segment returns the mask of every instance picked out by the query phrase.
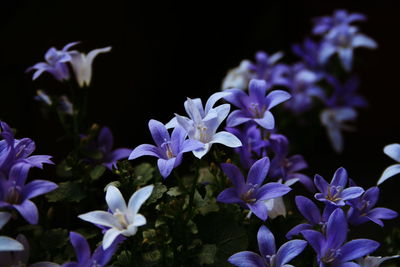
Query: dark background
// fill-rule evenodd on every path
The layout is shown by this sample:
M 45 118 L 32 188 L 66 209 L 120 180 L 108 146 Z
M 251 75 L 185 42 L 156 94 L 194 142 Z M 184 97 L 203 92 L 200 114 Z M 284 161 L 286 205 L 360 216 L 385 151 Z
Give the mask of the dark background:
M 356 65 L 354 70 L 362 77 L 360 92 L 369 100 L 370 108 L 361 111 L 357 124 L 357 131 L 345 135 L 346 147 L 343 155 L 335 155 L 330 148 L 324 133 L 303 151 L 295 151 L 305 155 L 311 166 L 309 174 L 320 173 L 329 179 L 339 166 L 344 166 L 358 183 L 365 186 L 373 186 L 386 166 L 395 163 L 382 152 L 384 145 L 400 141 L 399 102 L 400 91 L 399 84 L 399 10 L 394 1 L 283 1 L 246 2 L 241 4 L 227 3 L 221 7 L 195 2 L 190 5 L 165 1 L 158 3 L 147 1 L 108 1 L 104 3 L 93 1 L 50 0 L 43 1 L 2 1 L 0 11 L 0 87 L 1 93 L 0 118 L 19 130 L 18 137 L 32 137 L 37 143 L 39 153 L 62 156 L 54 142 L 62 133 L 58 125 L 42 118 L 38 104 L 32 99 L 36 89 L 57 90 L 58 84 L 47 74 L 32 83 L 30 74 L 24 73 L 28 67 L 42 60 L 45 52 L 52 46 L 60 49 L 68 42 L 81 41 L 79 49 L 86 52 L 93 49 L 111 45 L 112 53 L 101 55 L 95 60 L 90 100 L 90 114 L 92 121 L 110 126 L 114 132 L 116 145 L 132 147 L 151 140 L 147 127 L 148 120 L 153 118 L 166 123 L 175 112 L 183 114 L 183 103 L 186 97 L 200 97 L 205 100 L 214 92 L 219 90 L 221 82 L 228 69 L 237 66 L 242 59 L 253 59 L 254 53 L 261 49 L 270 53 L 281 50 L 289 54 L 291 44 L 302 41 L 304 36 L 310 34 L 312 17 L 331 14 L 336 8 L 344 8 L 354 12 L 362 12 L 368 16 L 368 22 L 361 24 L 361 30 L 376 40 L 380 49 L 373 51 L 358 49 L 355 54 L 363 58 L 363 64 Z M 400 176 L 383 183 L 381 187 L 383 194 L 381 203 L 400 212 L 399 201 Z M 290 140 L 297 144 L 303 140 Z

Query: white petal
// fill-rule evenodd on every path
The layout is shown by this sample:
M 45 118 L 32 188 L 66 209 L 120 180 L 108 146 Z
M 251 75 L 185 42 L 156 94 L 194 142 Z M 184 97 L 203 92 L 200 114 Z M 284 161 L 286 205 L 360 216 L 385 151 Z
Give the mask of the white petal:
M 138 211 L 142 205 L 150 196 L 152 192 L 154 187 L 153 185 L 149 185 L 149 186 L 144 187 L 136 191 L 131 197 L 128 204 L 128 208 L 133 214 L 137 214 Z
M 228 115 L 230 110 L 230 104 L 225 104 L 218 106 L 212 109 L 216 111 L 218 120 L 218 125 L 220 125 L 225 119 Z
M 138 226 L 142 226 L 146 224 L 147 223 L 146 219 L 143 215 L 139 214 L 136 214 L 133 221 L 133 225 L 137 227 Z
M 93 211 L 83 214 L 79 215 L 78 218 L 90 222 L 94 224 L 97 224 L 109 227 L 114 227 L 118 228 L 121 227 L 118 221 L 111 213 L 103 211 Z
M 205 145 L 204 143 L 204 148 L 196 150 L 192 152 L 194 155 L 196 157 L 200 159 L 205 155 L 207 154 L 210 149 L 212 145 L 213 144 L 207 143 Z
M 113 242 L 117 237 L 117 236 L 121 234 L 122 231 L 118 230 L 114 228 L 110 228 L 112 229 L 107 230 L 105 234 L 104 235 L 103 239 L 103 243 L 102 245 L 104 250 L 106 250 Z
M 165 126 L 168 130 L 169 129 L 177 127 L 179 125 L 176 117 L 175 117 L 171 119 Z
M 205 114 L 207 114 L 208 113 L 210 109 L 212 109 L 215 103 L 222 98 L 227 96 L 231 94 L 230 92 L 217 92 L 210 96 L 206 104 L 205 109 Z
M 364 47 L 373 49 L 377 48 L 378 45 L 377 44 L 373 39 L 362 34 L 357 34 L 357 35 L 353 37 L 352 44 L 353 47 Z
M 211 142 L 209 143 L 211 144 L 215 143 L 219 143 L 229 147 L 238 147 L 242 146 L 242 144 L 240 140 L 234 135 L 231 133 L 224 131 L 223 131 L 216 133 L 213 137 Z
M 8 222 L 11 217 L 11 214 L 7 212 L 0 212 L 0 229 Z
M 379 185 L 388 179 L 395 175 L 400 173 L 400 164 L 394 164 L 396 165 L 392 165 L 385 169 L 378 181 L 377 184 L 378 185 Z
M 107 187 L 106 200 L 107 203 L 109 207 L 113 213 L 118 209 L 121 212 L 125 212 L 127 208 L 126 203 L 120 191 L 115 186 L 111 185 Z
M 394 143 L 395 144 L 391 144 L 384 147 L 384 153 L 393 159 L 398 162 L 400 162 L 400 144 Z
M 19 242 L 11 238 L 4 236 L 0 236 L 0 252 L 3 251 L 20 251 L 24 250 L 24 249 L 23 245 Z

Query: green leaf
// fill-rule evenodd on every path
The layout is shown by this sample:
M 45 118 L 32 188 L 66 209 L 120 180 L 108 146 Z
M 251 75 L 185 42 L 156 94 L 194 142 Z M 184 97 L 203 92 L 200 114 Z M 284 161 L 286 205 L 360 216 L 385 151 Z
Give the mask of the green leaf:
M 58 184 L 58 188 L 45 196 L 49 202 L 58 202 L 62 201 L 71 202 L 78 202 L 85 198 L 86 197 L 85 193 L 82 189 L 82 185 L 78 182 L 75 182 L 70 181 L 66 182 L 63 182 Z
M 48 251 L 61 248 L 67 244 L 69 238 L 68 237 L 68 232 L 66 229 L 56 228 L 58 229 L 53 229 L 46 231 L 45 231 L 40 240 L 41 246 Z
M 116 265 L 119 266 L 132 266 L 133 261 L 132 257 L 132 253 L 130 251 L 126 250 L 124 250 L 117 256 Z
M 160 260 L 161 258 L 161 252 L 158 250 L 154 250 L 152 251 L 143 253 L 143 257 L 144 261 L 149 262 L 156 262 Z
M 219 207 L 216 201 L 216 199 L 213 195 L 212 187 L 209 185 L 205 186 L 206 192 L 204 199 L 197 190 L 194 197 L 196 207 L 202 215 L 205 215 L 211 212 L 215 212 L 219 210 Z
M 135 186 L 139 186 L 146 185 L 153 177 L 153 173 L 155 169 L 151 164 L 147 163 L 142 163 L 134 168 L 134 184 Z
M 203 245 L 201 250 L 198 256 L 198 260 L 200 265 L 209 265 L 214 264 L 215 257 L 217 252 L 217 246 L 214 244 L 207 244 Z
M 163 194 L 167 191 L 167 187 L 161 183 L 156 183 L 155 182 L 153 191 L 152 193 L 148 200 L 146 201 L 146 205 L 148 205 L 154 203 L 163 196 Z
M 154 229 L 148 229 L 150 230 L 143 231 L 142 236 L 143 234 L 143 239 L 146 240 L 147 243 L 151 244 L 155 243 L 156 235 L 156 230 Z
M 102 165 L 98 165 L 93 169 L 91 170 L 90 175 L 91 179 L 95 180 L 101 177 L 104 173 L 106 169 L 106 167 Z
M 181 189 L 177 186 L 173 187 L 172 187 L 168 190 L 167 194 L 172 197 L 175 197 L 181 195 L 183 193 Z

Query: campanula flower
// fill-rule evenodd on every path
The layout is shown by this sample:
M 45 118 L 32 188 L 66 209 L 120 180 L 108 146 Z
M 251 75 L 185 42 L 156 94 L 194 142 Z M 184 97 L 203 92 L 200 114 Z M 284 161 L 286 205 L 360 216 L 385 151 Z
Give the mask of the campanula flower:
M 203 157 L 211 148 L 212 144 L 217 143 L 230 147 L 240 147 L 242 144 L 238 138 L 231 133 L 224 131 L 216 132 L 219 126 L 228 115 L 230 110 L 230 104 L 225 104 L 215 107 L 213 107 L 216 102 L 222 98 L 231 95 L 227 91 L 215 93 L 209 97 L 204 109 L 200 98 L 192 99 L 189 98 L 185 101 L 184 106 L 189 118 L 177 114 L 166 126 L 168 128 L 172 128 L 179 125 L 184 128 L 187 133 L 188 133 L 189 139 L 197 140 L 203 143 L 203 148 L 195 150 L 192 153 L 199 159 Z
M 326 75 L 326 81 L 334 88 L 333 92 L 331 96 L 326 103 L 328 107 L 347 107 L 354 108 L 358 107 L 363 108 L 368 106 L 366 99 L 362 96 L 357 94 L 357 90 L 359 86 L 359 80 L 357 76 L 352 76 L 343 83 L 341 83 L 338 79 L 331 75 Z
M 251 78 L 252 78 L 252 74 L 250 71 L 250 67 L 251 63 L 247 60 L 243 60 L 238 67 L 229 70 L 222 83 L 222 90 L 224 90 L 232 88 L 236 88 L 244 90 L 247 89 L 248 84 Z
M 289 192 L 291 188 L 283 184 L 274 182 L 263 184 L 268 172 L 270 164 L 268 157 L 265 157 L 257 161 L 256 161 L 249 171 L 246 182 L 239 168 L 232 164 L 227 163 L 225 164 L 221 164 L 221 168 L 233 184 L 233 187 L 224 190 L 218 195 L 217 200 L 224 203 L 236 203 L 241 205 L 242 207 L 250 209 L 257 217 L 264 221 L 268 218 L 268 209 L 264 202 L 266 200 L 283 196 Z
M 290 98 L 290 94 L 281 90 L 277 90 L 270 92 L 266 97 L 266 93 L 268 86 L 264 80 L 260 80 L 252 79 L 249 84 L 249 96 L 243 91 L 239 89 L 230 89 L 225 91 L 232 93 L 223 98 L 240 109 L 232 112 L 227 119 L 227 127 L 233 127 L 251 121 L 256 123 L 263 128 L 269 130 L 273 129 L 275 126 L 275 120 L 270 110 L 272 108 Z
M 0 236 L 0 252 L 9 251 L 20 251 L 24 249 L 23 245 L 19 242 L 18 241 L 8 237 L 4 236 Z M 8 222 L 11 217 L 11 214 L 7 212 L 0 212 L 0 229 Z M 0 262 L 4 262 L 2 261 L 0 261 Z M 1 256 L 1 252 L 0 254 Z
M 358 263 L 360 267 L 378 267 L 384 262 L 388 260 L 394 259 L 400 257 L 400 255 L 396 255 L 394 256 L 383 257 L 379 256 L 367 256 L 363 258 L 358 259 L 357 262 Z
M 149 128 L 154 141 L 157 146 L 146 144 L 140 145 L 133 150 L 129 157 L 130 160 L 143 156 L 153 156 L 158 158 L 158 167 L 162 176 L 167 179 L 173 169 L 181 164 L 183 153 L 193 151 L 197 149 L 201 149 L 204 145 L 199 141 L 190 139 L 186 139 L 187 135 L 186 131 L 182 127 L 178 126 L 174 129 L 171 136 L 163 123 L 155 120 L 149 120 Z
M 68 115 L 72 116 L 74 111 L 74 107 L 73 104 L 66 95 L 62 95 L 59 97 L 58 108 L 59 110 L 64 113 Z
M 87 54 L 79 52 L 75 50 L 68 52 L 71 58 L 70 63 L 74 72 L 77 81 L 80 87 L 89 86 L 91 81 L 92 73 L 92 65 L 93 61 L 98 54 L 102 53 L 106 53 L 111 51 L 111 46 L 97 49 L 91 51 Z
M 317 80 L 320 80 L 325 76 L 326 72 L 323 64 L 320 63 L 319 58 L 320 43 L 314 41 L 310 38 L 306 38 L 303 43 L 302 45 L 298 44 L 293 45 L 292 48 L 293 53 L 302 59 L 303 64 L 305 64 L 306 68 L 312 71 L 316 74 L 317 78 Z
M 320 201 L 337 206 L 343 206 L 346 204 L 345 201 L 359 197 L 364 191 L 361 187 L 353 186 L 346 188 L 348 179 L 347 171 L 341 167 L 335 173 L 330 184 L 322 177 L 319 174 L 315 175 L 314 181 L 315 185 L 320 192 L 315 194 L 315 198 Z
M 319 267 L 342 266 L 358 266 L 350 262 L 364 256 L 376 250 L 379 246 L 378 242 L 368 239 L 358 239 L 352 240 L 346 243 L 347 237 L 348 227 L 345 215 L 342 209 L 338 208 L 330 215 L 326 225 L 326 230 L 324 234 L 314 230 L 305 230 L 301 232 L 304 237 L 308 242 L 317 254 L 317 259 Z
M 57 50 L 56 48 L 52 47 L 46 52 L 45 57 L 45 62 L 40 62 L 31 67 L 27 69 L 27 71 L 36 70 L 32 78 L 34 80 L 38 78 L 43 72 L 47 72 L 51 74 L 54 78 L 60 81 L 67 80 L 70 78 L 69 68 L 68 70 L 67 62 L 70 62 L 72 58 L 71 57 L 68 50 L 79 42 L 73 42 L 64 46 L 62 50 Z
M 359 21 L 365 21 L 366 19 L 365 15 L 364 15 L 360 13 L 348 13 L 348 11 L 344 10 L 336 10 L 333 14 L 332 16 L 325 16 L 314 19 L 314 24 L 313 33 L 317 35 L 321 35 L 326 33 L 338 26 L 343 25 L 349 25 L 354 22 Z
M 36 91 L 36 97 L 35 95 L 34 99 L 40 102 L 42 102 L 47 105 L 50 106 L 52 105 L 52 101 L 50 97 L 42 90 L 41 91 L 40 89 Z
M 384 153 L 394 160 L 399 163 L 390 166 L 386 168 L 379 179 L 377 183 L 379 185 L 388 179 L 400 173 L 400 144 L 394 143 L 395 144 L 391 144 L 384 147 Z
M 292 266 L 287 263 L 297 256 L 303 251 L 307 244 L 307 242 L 303 240 L 293 240 L 289 241 L 284 244 L 276 251 L 276 247 L 274 235 L 272 233 L 266 226 L 262 225 L 259 230 L 257 235 L 258 243 L 259 250 L 261 255 L 249 251 L 245 251 L 237 253 L 231 256 L 228 260 L 230 263 L 238 267 L 281 267 Z
M 398 216 L 397 212 L 386 208 L 379 207 L 375 208 L 375 206 L 379 198 L 379 192 L 380 192 L 378 187 L 371 187 L 360 196 L 357 198 L 348 201 L 351 207 L 350 208 L 347 215 L 349 223 L 353 225 L 358 225 L 366 222 L 371 221 L 383 227 L 382 219 L 392 219 Z
M 353 121 L 357 118 L 357 113 L 355 109 L 348 107 L 338 107 L 336 108 L 328 108 L 323 110 L 320 115 L 320 120 L 323 126 L 325 126 L 329 139 L 333 148 L 337 153 L 341 153 L 343 151 L 344 143 L 342 134 L 342 130 L 351 131 L 353 128 L 345 123 Z
M 78 216 L 81 219 L 97 225 L 105 226 L 110 228 L 105 233 L 103 239 L 103 249 L 106 250 L 111 246 L 116 238 L 120 235 L 126 236 L 126 237 L 135 235 L 138 227 L 146 224 L 146 218 L 137 212 L 143 204 L 150 196 L 154 187 L 153 185 L 146 186 L 136 191 L 131 197 L 127 205 L 120 191 L 114 186 L 111 185 L 107 187 L 106 197 L 106 201 L 111 212 L 101 211 L 99 210 L 86 213 Z

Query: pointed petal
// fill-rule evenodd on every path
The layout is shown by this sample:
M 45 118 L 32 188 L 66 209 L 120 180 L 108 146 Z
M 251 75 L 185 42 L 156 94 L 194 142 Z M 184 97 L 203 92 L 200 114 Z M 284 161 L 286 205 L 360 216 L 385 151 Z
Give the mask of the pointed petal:
M 238 196 L 238 194 L 236 188 L 228 188 L 224 190 L 217 196 L 217 201 L 224 203 L 229 203 L 227 204 L 236 203 L 240 203 L 244 201 Z
M 111 228 L 105 232 L 103 239 L 103 243 L 102 246 L 104 250 L 108 249 L 112 244 L 117 237 L 121 234 L 121 231 L 116 229 L 117 228 Z
M 34 180 L 25 185 L 22 192 L 23 198 L 28 199 L 47 193 L 54 190 L 58 187 L 55 183 L 49 181 L 41 180 Z
M 307 244 L 307 242 L 303 240 L 293 240 L 287 242 L 280 247 L 276 255 L 276 264 L 277 266 L 281 266 L 287 263 L 297 256 L 303 251 Z
M 341 192 L 341 197 L 344 201 L 356 198 L 360 196 L 364 193 L 364 189 L 360 187 L 350 187 L 345 189 L 344 189 L 342 193 Z
M 312 230 L 305 230 L 301 232 L 301 233 L 307 241 L 317 254 L 318 255 L 322 254 L 321 253 L 322 247 L 325 240 L 324 236 L 319 232 Z
M 268 211 L 267 207 L 263 201 L 258 201 L 254 203 L 247 203 L 247 205 L 252 212 L 260 219 L 263 221 L 265 221 L 268 217 Z
M 398 213 L 390 209 L 384 208 L 374 208 L 367 213 L 367 217 L 369 218 L 382 219 L 392 219 L 397 217 L 398 215 Z
M 192 151 L 193 155 L 199 159 L 200 159 L 209 152 L 210 149 L 212 144 L 204 144 L 203 148 Z
M 128 204 L 128 209 L 134 214 L 136 214 L 145 201 L 149 198 L 152 193 L 154 186 L 152 185 L 148 185 L 136 191 L 131 197 Z
M 205 108 L 205 114 L 207 114 L 212 107 L 213 109 L 214 104 L 219 100 L 222 98 L 229 96 L 232 93 L 226 92 L 217 92 L 210 96 L 208 100 L 207 101 Z
M 343 67 L 346 71 L 350 71 L 352 67 L 353 57 L 353 52 L 352 48 L 346 48 L 342 49 L 339 49 L 338 52 L 339 57 L 342 63 Z
M 352 45 L 354 48 L 357 47 L 365 47 L 367 48 L 374 49 L 378 47 L 377 43 L 371 38 L 363 34 L 358 34 L 354 36 L 352 41 Z
M 106 197 L 106 201 L 110 209 L 114 214 L 117 210 L 117 209 L 121 212 L 125 212 L 127 209 L 126 203 L 121 193 L 118 189 L 118 188 L 112 185 L 111 185 L 107 187 Z
M 134 219 L 133 225 L 136 227 L 142 226 L 146 224 L 147 222 L 146 218 L 142 215 L 140 214 L 136 214 L 135 218 Z
M 0 229 L 8 222 L 11 217 L 11 214 L 7 212 L 0 212 Z
M 321 215 L 319 210 L 315 203 L 313 202 L 309 199 L 305 197 L 301 196 L 296 196 L 295 201 L 298 208 L 300 212 L 311 224 L 315 225 L 320 223 L 321 221 Z
M 275 90 L 271 92 L 270 92 L 265 99 L 267 110 L 269 110 L 277 105 L 286 101 L 291 98 L 291 94 L 288 93 L 288 92 L 281 90 Z
M 105 127 L 102 127 L 98 136 L 98 145 L 104 147 L 107 152 L 112 150 L 113 146 L 113 136 L 110 129 L 108 127 L 104 126 Z
M 243 188 L 245 184 L 245 180 L 241 172 L 238 167 L 232 164 L 228 163 L 222 163 L 221 166 L 222 171 L 225 173 L 234 186 L 235 188 L 239 189 Z
M 335 173 L 331 182 L 331 185 L 337 186 L 346 187 L 347 183 L 348 177 L 347 171 L 342 167 L 338 169 L 337 169 Z
M 400 164 L 394 164 L 396 165 L 392 165 L 386 168 L 379 179 L 377 183 L 378 186 L 388 179 L 400 173 Z
M 259 229 L 257 235 L 258 244 L 259 250 L 264 258 L 266 258 L 266 256 L 271 256 L 276 254 L 275 238 L 271 231 L 264 225 L 262 225 Z
M 268 130 L 270 130 L 274 128 L 275 126 L 275 120 L 272 113 L 268 110 L 264 112 L 263 118 L 258 118 L 254 119 L 255 122 L 262 127 Z
M 225 104 L 218 106 L 213 109 L 217 114 L 217 124 L 220 125 L 225 119 L 228 115 L 230 111 L 230 104 Z
M 157 147 L 153 145 L 147 144 L 142 144 L 135 148 L 130 154 L 128 159 L 130 160 L 135 159 L 142 156 L 153 156 L 158 158 L 163 157 L 163 154 L 161 150 Z
M 323 64 L 325 64 L 328 60 L 336 51 L 336 47 L 329 43 L 325 43 L 321 46 L 318 58 L 320 63 Z
M 266 177 L 269 170 L 270 164 L 269 157 L 265 157 L 255 162 L 251 167 L 248 174 L 247 182 L 248 184 L 257 185 L 262 185 Z
M 249 84 L 249 94 L 250 98 L 255 100 L 259 103 L 264 103 L 266 93 L 268 85 L 267 84 L 265 80 L 253 79 L 252 79 Z
M 195 102 L 197 99 L 193 100 L 189 98 L 188 97 L 184 104 L 185 109 L 190 119 L 191 119 L 197 124 L 201 122 L 204 115 L 204 111 L 202 106 Z M 201 101 L 199 98 L 197 102 L 200 101 Z
M 192 151 L 200 149 L 204 147 L 204 144 L 199 141 L 191 139 L 188 139 L 184 141 L 180 152 L 183 153 Z
M 98 54 L 102 53 L 106 53 L 111 51 L 111 46 L 110 46 L 102 48 L 96 49 L 95 49 L 89 52 L 86 57 L 86 62 L 87 66 L 91 69 L 92 67 L 92 63 L 95 58 Z M 90 79 L 89 80 L 90 82 Z
M 153 139 L 155 143 L 156 143 L 158 147 L 161 147 L 162 144 L 167 141 L 170 141 L 170 136 L 165 126 L 161 122 L 151 119 L 153 120 L 150 120 L 148 125 Z
M 11 251 L 20 251 L 24 250 L 24 249 L 23 245 L 19 242 L 11 238 L 4 236 L 0 236 L 0 252 Z
M 290 191 L 291 191 L 291 188 L 287 186 L 280 183 L 272 182 L 262 186 L 262 187 L 258 189 L 257 194 L 256 196 L 257 200 L 266 200 L 268 199 L 280 197 L 286 194 Z
M 319 191 L 323 194 L 325 195 L 329 192 L 327 192 L 329 185 L 323 177 L 317 174 L 316 174 L 314 178 L 314 183 Z
M 157 163 L 160 173 L 163 177 L 165 179 L 169 176 L 173 169 L 175 165 L 176 158 L 164 159 L 160 159 L 162 158 L 158 159 Z
M 384 148 L 384 153 L 393 159 L 398 162 L 400 162 L 400 144 L 394 143 L 395 144 L 386 145 Z
M 183 143 L 188 134 L 185 129 L 178 125 L 178 126 L 173 129 L 171 136 L 171 145 L 172 151 L 174 154 L 175 155 L 179 154 L 182 148 Z
M 246 108 L 246 104 L 245 104 L 248 99 L 248 96 L 243 90 L 239 89 L 229 89 L 224 91 L 227 92 L 231 93 L 231 94 L 224 97 L 224 99 L 228 102 L 241 109 L 245 109 Z
M 301 233 L 302 231 L 306 230 L 310 230 L 314 227 L 312 225 L 308 224 L 301 224 L 294 226 L 286 235 L 285 237 L 290 240 L 291 239 L 292 239 L 294 235 L 297 235 Z
M 25 200 L 24 202 L 18 205 L 13 205 L 13 206 L 20 214 L 25 220 L 34 225 L 38 223 L 38 216 L 39 218 L 38 210 L 36 206 L 33 202 L 29 200 Z
M 234 127 L 238 125 L 242 124 L 250 120 L 251 120 L 244 111 L 240 110 L 234 110 L 229 116 L 227 120 L 227 127 Z
M 242 146 L 242 144 L 240 140 L 234 135 L 231 133 L 224 131 L 222 131 L 215 134 L 212 139 L 209 143 L 212 144 L 217 143 L 222 144 L 229 147 L 238 147 Z
M 78 233 L 74 232 L 70 232 L 70 241 L 75 251 L 75 253 L 77 257 L 78 262 L 84 262 L 90 258 L 91 254 L 90 248 L 87 241 L 86 240 L 83 236 Z
M 93 211 L 83 214 L 79 215 L 78 218 L 87 221 L 91 223 L 100 225 L 113 228 L 113 227 L 117 228 L 121 227 L 118 221 L 111 213 L 103 211 Z
M 240 267 L 265 267 L 264 262 L 262 258 L 257 254 L 253 252 L 248 251 L 244 251 L 235 254 L 230 257 L 229 256 L 228 262 L 235 266 Z
M 327 225 L 326 235 L 327 239 L 327 246 L 334 249 L 338 248 L 346 241 L 348 228 L 347 223 L 346 217 L 342 209 L 341 208 L 337 208 L 330 216 Z
M 340 257 L 342 262 L 350 261 L 364 256 L 371 253 L 377 249 L 380 245 L 378 242 L 372 240 L 366 239 L 356 239 L 351 241 L 350 241 L 344 245 L 341 249 L 341 255 Z

